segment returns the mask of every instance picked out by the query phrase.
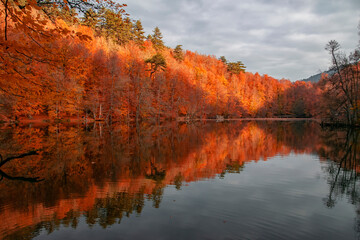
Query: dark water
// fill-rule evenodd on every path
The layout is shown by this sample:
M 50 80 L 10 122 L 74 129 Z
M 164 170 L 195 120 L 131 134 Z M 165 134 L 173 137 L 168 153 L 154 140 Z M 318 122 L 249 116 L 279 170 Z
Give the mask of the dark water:
M 0 131 L 0 153 L 4 159 L 0 168 L 0 239 L 229 239 L 357 239 L 360 235 L 360 194 L 359 183 L 360 144 L 357 131 L 321 129 L 316 122 L 308 121 L 284 122 L 276 121 L 240 121 L 227 123 L 212 122 L 189 124 L 174 123 L 160 126 L 143 126 L 137 129 L 121 125 L 109 126 L 98 124 L 86 127 L 76 125 L 3 127 Z

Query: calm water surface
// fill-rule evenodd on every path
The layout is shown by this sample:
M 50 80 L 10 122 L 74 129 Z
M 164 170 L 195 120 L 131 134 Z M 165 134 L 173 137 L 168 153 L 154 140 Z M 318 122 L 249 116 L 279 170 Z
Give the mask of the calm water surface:
M 360 170 L 360 143 L 358 139 L 359 132 L 354 131 L 322 129 L 313 121 L 238 121 L 227 123 L 210 122 L 189 124 L 174 123 L 160 126 L 143 126 L 137 129 L 121 125 L 107 126 L 98 123 L 90 126 L 66 125 L 51 125 L 4 127 L 0 129 L 0 152 L 2 159 L 0 166 L 0 239 L 176 239 L 358 239 L 360 235 L 360 187 L 358 178 Z

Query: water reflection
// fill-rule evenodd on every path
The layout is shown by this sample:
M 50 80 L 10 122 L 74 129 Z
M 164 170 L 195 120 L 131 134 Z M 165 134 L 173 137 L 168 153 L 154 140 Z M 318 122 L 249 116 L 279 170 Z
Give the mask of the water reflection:
M 360 146 L 358 140 L 359 132 L 350 129 L 346 131 L 325 131 L 322 138 L 326 145 L 320 149 L 319 154 L 326 159 L 330 160 L 325 169 L 328 174 L 329 194 L 326 200 L 326 205 L 331 208 L 335 206 L 336 200 L 344 195 L 348 196 L 352 204 L 356 204 L 360 202 L 357 182 L 359 174 L 359 161 L 360 159 L 358 151 Z
M 327 207 L 332 208 L 336 205 L 338 200 L 346 197 L 350 203 L 356 207 L 357 218 L 357 222 L 355 227 L 358 233 L 358 237 L 360 240 L 360 184 L 359 180 L 360 168 L 360 147 L 359 136 L 360 132 L 354 129 L 342 129 L 344 130 L 331 131 L 331 130 L 322 132 L 322 137 L 323 145 L 319 150 L 319 155 L 325 159 L 329 160 L 327 165 L 324 168 L 327 174 L 327 180 L 329 187 L 329 195 L 323 200 Z
M 62 226 L 76 228 L 83 217 L 89 227 L 98 225 L 104 228 L 120 223 L 125 216 L 141 215 L 146 202 L 152 202 L 153 208 L 160 208 L 165 188 L 172 185 L 177 191 L 190 182 L 220 177 L 224 178 L 227 174 L 240 173 L 246 168 L 245 162 L 265 160 L 279 155 L 286 156 L 292 153 L 319 155 L 323 161 L 331 160 L 324 167 L 328 181 L 329 193 L 324 203 L 331 208 L 336 204 L 336 200 L 344 195 L 348 196 L 352 204 L 359 206 L 358 185 L 357 181 L 359 154 L 358 132 L 322 130 L 315 122 L 240 121 L 228 123 L 209 123 L 183 124 L 174 123 L 160 126 L 143 126 L 137 129 L 122 125 L 106 126 L 99 123 L 85 127 L 76 125 L 38 126 L 22 126 L 14 128 L 4 128 L 0 133 L 0 151 L 4 159 L 38 150 L 35 154 L 11 160 L 2 165 L 0 170 L 8 176 L 20 176 L 24 179 L 45 180 L 37 183 L 31 183 L 4 177 L 0 184 L 0 217 L 6 224 L 0 225 L 0 239 L 31 239 L 44 230 L 50 233 Z

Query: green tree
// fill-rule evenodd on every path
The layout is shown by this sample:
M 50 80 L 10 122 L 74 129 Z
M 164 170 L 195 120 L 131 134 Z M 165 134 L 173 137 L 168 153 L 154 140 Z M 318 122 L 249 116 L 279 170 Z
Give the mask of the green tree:
M 145 63 L 150 63 L 151 68 L 150 69 L 150 77 L 151 77 L 159 70 L 165 71 L 163 70 L 165 70 L 167 66 L 166 61 L 163 55 L 159 53 L 157 53 L 157 54 L 150 58 L 145 60 Z
M 220 56 L 219 60 L 223 62 L 225 64 L 227 64 L 227 60 L 226 60 L 225 56 Z
M 183 48 L 182 50 L 182 45 L 177 45 L 173 52 L 173 57 L 179 62 L 183 61 L 184 57 Z
M 245 72 L 246 67 L 245 66 L 241 61 L 236 61 L 238 62 L 231 62 L 227 63 L 228 71 L 233 74 L 239 74 L 241 72 Z
M 157 27 L 155 27 L 154 31 L 153 29 L 153 34 L 152 34 L 150 39 L 154 47 L 157 51 L 161 50 L 165 47 L 164 44 L 164 43 L 162 39 L 163 37 L 161 32 L 159 28 Z
M 89 27 L 93 29 L 95 29 L 99 22 L 98 15 L 96 12 L 91 9 L 90 9 L 86 11 L 83 18 L 82 19 L 82 24 Z
M 107 39 L 111 39 L 117 43 L 121 45 L 127 43 L 132 37 L 132 25 L 131 21 L 128 17 L 124 18 L 123 17 L 122 11 L 114 12 L 113 10 L 104 8 L 99 11 L 99 24 L 100 34 L 105 36 Z
M 133 33 L 133 39 L 137 45 L 142 45 L 145 39 L 144 33 L 145 33 L 141 22 L 142 21 L 138 20 L 133 24 L 132 35 Z

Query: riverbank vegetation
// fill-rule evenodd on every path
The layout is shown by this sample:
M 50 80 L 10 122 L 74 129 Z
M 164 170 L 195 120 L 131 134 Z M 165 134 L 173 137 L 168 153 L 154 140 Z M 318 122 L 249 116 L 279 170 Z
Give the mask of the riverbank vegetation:
M 1 0 L 0 39 L 0 118 L 5 121 L 17 121 L 29 119 L 40 119 L 48 121 L 61 121 L 65 119 L 74 119 L 82 121 L 109 121 L 136 122 L 145 121 L 158 122 L 171 119 L 183 119 L 257 117 L 314 117 L 325 116 L 332 121 L 345 121 L 350 124 L 357 124 L 359 120 L 358 109 L 359 77 L 358 58 L 347 65 L 337 66 L 337 72 L 332 76 L 324 77 L 319 84 L 306 83 L 301 81 L 294 82 L 284 79 L 275 79 L 269 76 L 245 72 L 246 66 L 240 61 L 228 62 L 224 56 L 219 58 L 182 49 L 181 42 L 173 49 L 165 45 L 160 28 L 155 27 L 152 33 L 146 36 L 141 21 L 132 19 L 125 11 L 126 6 L 108 1 L 31 1 Z M 332 102 L 338 102 L 340 97 L 342 105 L 337 106 Z M 340 85 L 335 83 L 339 77 Z

